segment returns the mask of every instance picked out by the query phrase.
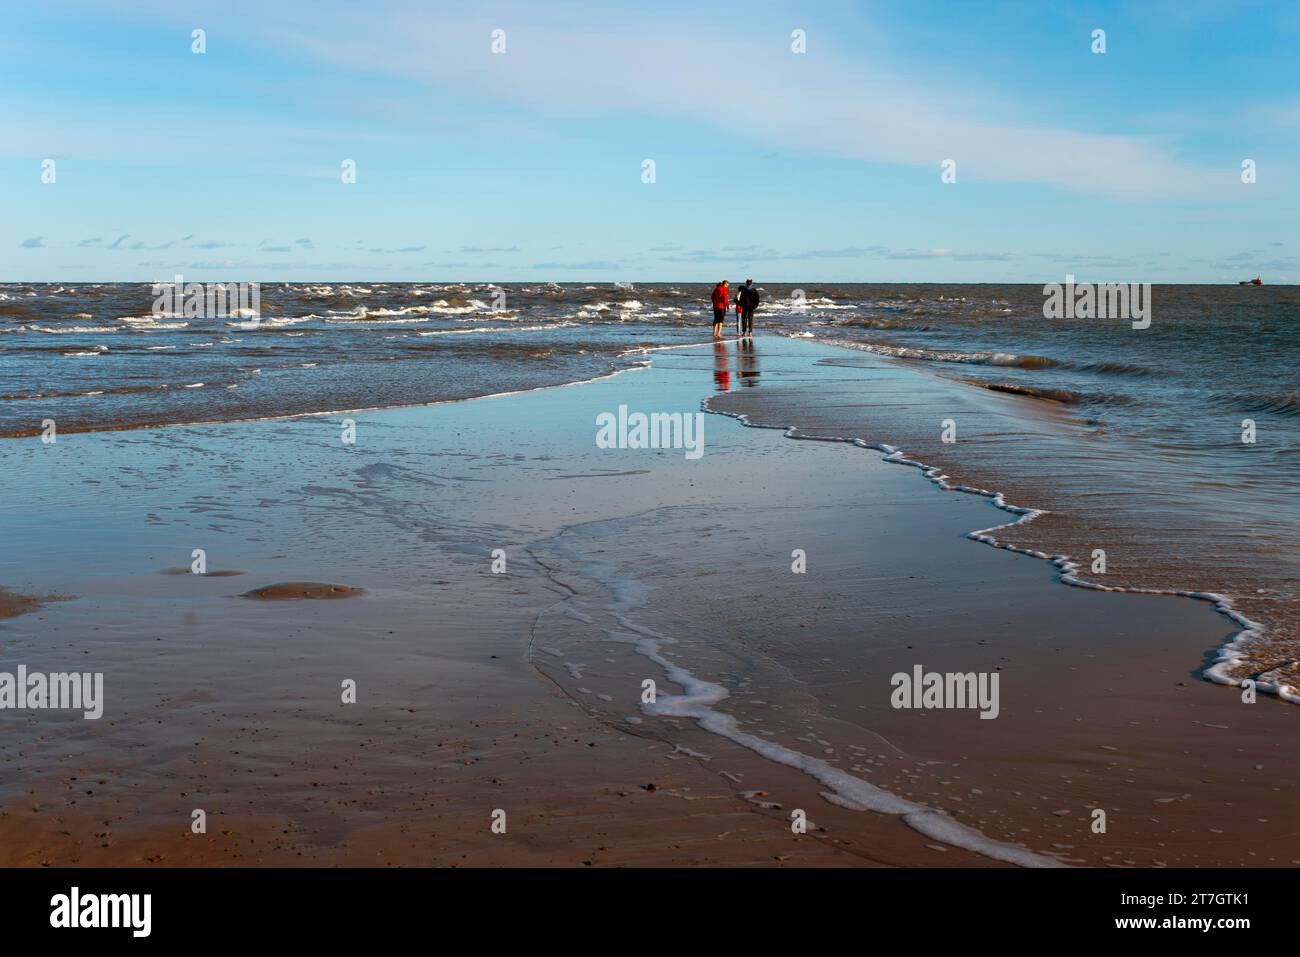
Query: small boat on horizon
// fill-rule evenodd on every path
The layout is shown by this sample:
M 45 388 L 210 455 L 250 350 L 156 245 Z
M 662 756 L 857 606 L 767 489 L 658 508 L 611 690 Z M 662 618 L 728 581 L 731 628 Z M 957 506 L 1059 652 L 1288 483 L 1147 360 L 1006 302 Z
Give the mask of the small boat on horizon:
M 1263 285 L 1262 279 L 1258 276 L 1255 279 L 1246 281 L 1239 281 L 1238 285 L 1246 286 L 1248 285 L 1259 286 Z

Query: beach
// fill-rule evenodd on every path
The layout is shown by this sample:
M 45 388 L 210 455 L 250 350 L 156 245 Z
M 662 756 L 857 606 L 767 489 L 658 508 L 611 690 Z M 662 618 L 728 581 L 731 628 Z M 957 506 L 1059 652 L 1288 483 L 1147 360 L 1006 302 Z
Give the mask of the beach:
M 0 621 L 2 668 L 103 673 L 103 717 L 38 710 L 7 715 L 1 821 L 7 865 L 395 865 L 1288 866 L 1300 862 L 1293 799 L 1297 772 L 1294 706 L 1267 693 L 1247 705 L 1239 689 L 1205 680 L 1203 670 L 1242 628 L 1208 600 L 1067 586 L 1058 565 L 967 537 L 1020 518 L 983 495 L 951 491 L 871 445 L 879 442 L 976 486 L 994 468 L 965 448 L 1077 448 L 1080 417 L 1059 404 L 979 389 L 884 356 L 762 332 L 752 343 L 650 345 L 579 382 L 401 408 L 65 434 L 49 445 L 34 436 L 0 442 L 7 480 L 23 484 L 0 582 L 13 596 L 60 597 Z M 999 710 L 894 708 L 891 678 L 915 669 L 999 675 Z M 703 449 L 599 447 L 597 417 L 621 410 L 702 415 Z M 997 486 L 1012 508 L 1045 508 L 1051 490 L 1005 470 Z M 988 536 L 1033 552 L 1035 521 Z M 961 431 L 951 451 L 935 441 L 949 416 Z M 206 833 L 191 829 L 195 809 L 205 812 Z
M 622 912 L 673 883 L 726 880 L 754 900 L 796 901 L 920 943 L 1111 938 L 1154 930 L 1288 938 L 1284 880 L 1300 854 L 1300 276 L 1288 159 L 1300 144 L 1293 8 L 1125 3 L 986 6 L 518 3 L 50 3 L 7 10 L 0 325 L 0 869 L 19 939 L 93 930 L 97 939 L 374 945 L 376 928 L 420 934 L 448 911 L 466 925 L 537 927 L 563 913 Z M 771 934 L 768 920 L 708 921 L 731 945 Z

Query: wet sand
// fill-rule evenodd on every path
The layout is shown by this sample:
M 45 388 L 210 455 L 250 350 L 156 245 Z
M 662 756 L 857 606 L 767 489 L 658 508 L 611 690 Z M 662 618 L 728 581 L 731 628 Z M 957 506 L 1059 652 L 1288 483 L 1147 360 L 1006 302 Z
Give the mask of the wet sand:
M 1178 461 L 1176 442 L 1165 447 L 1175 461 L 1144 454 L 1142 444 L 1109 433 L 1105 419 L 1086 419 L 1059 402 L 1015 396 L 949 379 L 941 364 L 892 360 L 854 350 L 832 348 L 761 390 L 734 390 L 711 405 L 715 410 L 735 414 L 754 413 L 754 421 L 794 425 L 802 435 L 851 437 L 901 448 L 907 456 L 939 469 L 952 483 L 1005 492 L 1007 498 L 1045 511 L 1038 519 L 1001 532 L 999 541 L 1026 550 L 1069 555 L 1083 563 L 1085 579 L 1110 588 L 1221 594 L 1262 633 L 1231 650 L 1218 670 L 1221 681 L 1251 678 L 1270 691 L 1300 702 L 1300 564 L 1285 538 L 1270 534 L 1279 529 L 1289 491 L 1277 468 L 1260 463 L 1251 478 L 1251 494 L 1265 494 L 1270 505 L 1244 506 L 1235 489 L 1213 475 L 1199 473 L 1191 454 Z M 1105 552 L 1105 573 L 1094 575 L 1089 567 L 1096 549 Z M 1270 445 L 1287 449 L 1286 433 L 1270 437 Z M 1206 430 L 1218 429 L 1224 420 L 1207 419 Z
M 1022 846 L 1045 860 L 1100 865 L 1295 863 L 1295 709 L 1271 698 L 1245 706 L 1233 690 L 1198 680 L 1193 664 L 1232 630 L 1208 605 L 1183 599 L 1084 592 L 1055 583 L 1051 565 L 971 543 L 964 533 L 1008 518 L 981 500 L 939 491 L 916 472 L 847 445 L 793 441 L 722 416 L 705 417 L 705 454 L 595 447 L 596 414 L 618 408 L 692 412 L 714 388 L 720 362 L 759 392 L 807 377 L 816 346 L 760 337 L 753 353 L 709 347 L 654 353 L 654 368 L 570 388 L 357 415 L 357 444 L 342 445 L 338 419 L 310 419 L 69 436 L 0 446 L 7 476 L 22 475 L 25 508 L 12 532 L 23 551 L 0 566 L 0 580 L 21 593 L 79 596 L 0 624 L 4 669 L 104 671 L 107 705 L 99 722 L 54 712 L 5 712 L 0 824 L 6 864 L 784 865 L 1005 866 L 1006 861 L 926 834 L 893 815 L 828 802 L 826 784 L 684 719 L 642 707 L 642 681 L 655 680 L 666 703 L 682 688 L 626 639 L 632 626 L 664 635 L 663 658 L 729 694 L 716 706 L 754 733 L 952 819 L 1001 847 Z M 889 675 L 917 664 L 939 671 L 1001 669 L 1001 715 L 891 709 Z M 324 582 L 364 591 L 344 601 L 231 601 L 248 591 Z M 241 578 L 157 573 L 189 562 L 192 548 Z M 807 811 L 808 834 L 791 834 L 792 810 Z M 1090 833 L 1090 814 L 1107 810 L 1107 834 Z M 794 548 L 807 552 L 807 573 L 790 572 Z M 207 833 L 191 833 L 191 813 L 206 811 Z M 490 830 L 496 810 L 505 811 L 506 833 Z

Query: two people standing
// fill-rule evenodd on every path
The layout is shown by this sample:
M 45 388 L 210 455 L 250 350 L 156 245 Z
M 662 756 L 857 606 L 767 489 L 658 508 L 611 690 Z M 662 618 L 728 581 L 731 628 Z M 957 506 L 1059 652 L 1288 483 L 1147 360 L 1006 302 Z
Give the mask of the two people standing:
M 752 337 L 753 315 L 759 304 L 760 297 L 752 279 L 747 279 L 745 284 L 737 291 L 736 302 L 738 329 L 738 335 Z M 725 321 L 730 296 L 729 281 L 723 280 L 714 287 L 712 294 L 713 318 L 713 338 L 722 338 L 722 326 Z

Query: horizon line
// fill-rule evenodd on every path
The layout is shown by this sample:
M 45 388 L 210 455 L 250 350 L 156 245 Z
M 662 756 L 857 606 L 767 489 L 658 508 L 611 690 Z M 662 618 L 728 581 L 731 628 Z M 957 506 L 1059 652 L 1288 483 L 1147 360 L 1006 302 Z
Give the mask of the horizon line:
M 227 283 L 255 282 L 259 284 L 366 283 L 373 285 L 390 285 L 436 283 L 470 283 L 496 285 L 532 285 L 552 283 L 559 285 L 602 284 L 613 286 L 624 285 L 702 285 L 715 284 L 720 280 L 680 279 L 628 280 L 596 279 L 553 280 L 544 278 L 507 280 L 450 278 L 398 279 L 327 278 L 307 279 L 272 279 L 250 280 L 210 279 L 204 281 Z M 1056 278 L 1044 280 L 925 280 L 899 281 L 894 280 L 790 279 L 755 280 L 755 284 L 786 285 L 796 283 L 846 285 L 958 285 L 963 286 L 986 285 L 1016 285 L 1033 286 L 1062 281 Z M 104 285 L 127 284 L 150 285 L 172 282 L 168 279 L 149 279 L 73 280 L 47 279 L 0 279 L 0 285 Z M 1153 286 L 1221 286 L 1252 285 L 1249 280 L 1225 280 L 1197 282 L 1138 280 Z M 1261 285 L 1276 288 L 1300 286 L 1300 282 L 1266 282 Z M 1074 285 L 1094 283 L 1111 284 L 1116 280 L 1076 280 Z

